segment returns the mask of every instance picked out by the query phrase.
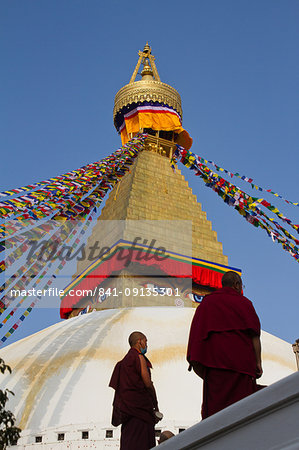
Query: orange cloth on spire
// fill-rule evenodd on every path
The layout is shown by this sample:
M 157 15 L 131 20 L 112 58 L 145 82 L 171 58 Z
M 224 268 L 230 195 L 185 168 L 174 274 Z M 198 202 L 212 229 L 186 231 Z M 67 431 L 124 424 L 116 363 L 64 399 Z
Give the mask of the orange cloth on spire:
M 122 144 L 124 145 L 129 139 L 127 134 L 136 133 L 145 128 L 150 128 L 154 130 L 173 131 L 178 134 L 177 143 L 187 149 L 190 149 L 192 145 L 192 139 L 187 132 L 182 126 L 179 114 L 175 111 L 166 107 L 139 106 L 134 110 L 124 116 L 125 122 L 121 132 Z

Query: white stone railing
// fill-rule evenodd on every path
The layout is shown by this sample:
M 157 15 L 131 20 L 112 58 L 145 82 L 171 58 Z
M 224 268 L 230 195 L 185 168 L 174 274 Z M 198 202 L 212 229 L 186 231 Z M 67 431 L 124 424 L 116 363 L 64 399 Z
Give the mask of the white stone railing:
M 299 450 L 299 372 L 297 372 L 238 402 L 197 424 L 160 445 L 161 450 L 191 450 L 195 449 L 216 450 Z

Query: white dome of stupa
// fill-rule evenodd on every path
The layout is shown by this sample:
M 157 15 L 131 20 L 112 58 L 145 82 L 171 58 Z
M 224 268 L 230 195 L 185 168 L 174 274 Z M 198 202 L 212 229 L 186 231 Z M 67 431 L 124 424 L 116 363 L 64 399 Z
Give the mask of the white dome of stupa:
M 148 339 L 148 356 L 153 365 L 152 377 L 156 388 L 160 409 L 165 416 L 156 428 L 160 430 L 169 429 L 176 433 L 192 425 L 200 420 L 202 389 L 201 380 L 193 373 L 188 372 L 188 365 L 186 361 L 186 348 L 190 324 L 194 314 L 194 308 L 176 307 L 137 307 L 130 308 L 103 310 L 79 316 L 54 325 L 8 346 L 0 351 L 0 357 L 13 368 L 13 373 L 1 377 L 1 388 L 6 387 L 15 393 L 8 405 L 17 418 L 17 422 L 23 431 L 18 443 L 18 448 L 36 448 L 36 443 L 42 442 L 43 448 L 51 449 L 62 448 L 118 448 L 120 429 L 111 426 L 112 403 L 114 392 L 108 385 L 114 365 L 128 352 L 128 335 L 135 330 L 143 331 Z M 264 376 L 258 381 L 262 384 L 270 384 L 293 373 L 296 369 L 294 354 L 290 344 L 263 331 L 262 336 Z

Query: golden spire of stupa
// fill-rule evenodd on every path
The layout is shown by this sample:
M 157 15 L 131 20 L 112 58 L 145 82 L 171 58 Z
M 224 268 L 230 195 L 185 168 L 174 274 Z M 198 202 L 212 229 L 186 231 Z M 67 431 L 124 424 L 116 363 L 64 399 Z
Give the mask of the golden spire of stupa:
M 155 58 L 151 53 L 151 48 L 147 42 L 142 52 L 140 51 L 138 52 L 139 56 L 139 58 L 131 78 L 129 84 L 133 83 L 134 82 L 141 64 L 147 64 L 152 70 L 152 79 L 157 80 L 155 81 L 160 81 L 160 79 L 155 63 Z M 141 74 L 143 77 L 142 73 L 141 71 Z
M 182 119 L 182 109 L 180 96 L 176 89 L 165 83 L 161 82 L 155 63 L 155 58 L 151 52 L 151 48 L 147 42 L 143 50 L 138 52 L 139 58 L 130 80 L 130 82 L 118 91 L 115 97 L 115 101 L 113 115 L 115 122 L 116 115 L 124 106 L 128 106 L 133 103 L 148 101 L 158 102 L 169 106 L 179 113 L 179 114 Z M 142 79 L 135 81 L 137 75 L 141 64 L 143 64 L 143 69 L 141 73 Z

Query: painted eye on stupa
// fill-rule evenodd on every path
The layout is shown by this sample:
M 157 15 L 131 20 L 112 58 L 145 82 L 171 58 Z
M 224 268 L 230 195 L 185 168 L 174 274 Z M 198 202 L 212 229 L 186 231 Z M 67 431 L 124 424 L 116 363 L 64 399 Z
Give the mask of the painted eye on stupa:
M 189 292 L 191 293 L 186 294 L 186 297 L 190 299 L 192 301 L 197 303 L 201 303 L 203 299 L 203 296 L 198 295 L 194 293 L 193 293 Z
M 98 299 L 98 303 L 100 303 L 104 301 L 104 299 L 105 301 L 107 297 L 105 293 L 103 295 L 99 295 Z
M 204 297 L 204 296 L 199 295 L 195 294 L 193 294 L 194 300 L 196 303 L 201 303 Z

